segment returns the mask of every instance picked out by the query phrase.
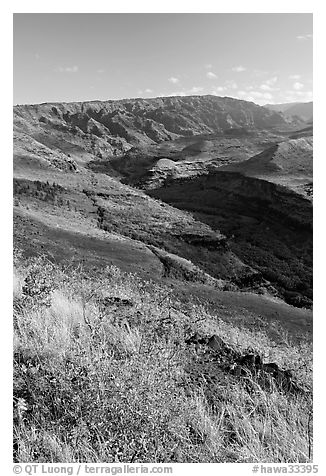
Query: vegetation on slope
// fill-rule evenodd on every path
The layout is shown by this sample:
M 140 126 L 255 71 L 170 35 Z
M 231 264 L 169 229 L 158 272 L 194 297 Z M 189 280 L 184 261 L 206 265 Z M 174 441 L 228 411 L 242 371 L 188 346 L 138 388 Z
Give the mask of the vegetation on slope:
M 169 150 L 176 161 L 175 140 L 182 158 L 187 159 L 186 175 L 193 166 L 192 159 L 206 160 L 206 154 L 220 150 L 227 164 L 231 154 L 235 160 L 260 148 L 259 142 L 274 141 L 274 132 L 250 139 L 244 128 L 287 127 L 283 117 L 250 103 L 230 99 L 193 97 L 91 103 L 21 106 L 15 108 L 15 240 L 22 248 L 25 257 L 17 256 L 14 283 L 14 459 L 18 462 L 306 462 L 312 459 L 311 396 L 311 348 L 299 331 L 311 328 L 311 314 L 305 309 L 295 309 L 271 297 L 220 290 L 241 288 L 263 292 L 276 290 L 261 279 L 264 272 L 276 273 L 276 283 L 293 256 L 285 248 L 299 238 L 286 228 L 286 246 L 280 248 L 276 239 L 279 224 L 272 228 L 272 252 L 261 253 L 268 241 L 258 236 L 271 224 L 263 221 L 255 231 L 261 212 L 248 216 L 236 207 L 252 204 L 242 199 L 235 204 L 231 193 L 226 195 L 230 200 L 219 216 L 214 212 L 225 203 L 223 190 L 211 214 L 207 203 L 192 193 L 185 198 L 197 201 L 187 213 L 146 196 L 144 192 L 124 185 L 112 177 L 122 178 L 124 167 L 112 167 L 129 152 L 132 167 L 140 149 L 144 149 L 144 162 L 148 159 L 147 149 L 160 150 L 159 159 Z M 309 249 L 303 247 L 294 253 L 308 252 L 296 271 L 299 277 L 293 288 L 310 299 Z M 231 136 L 233 141 L 193 143 L 183 139 L 198 134 L 215 134 Z M 287 329 L 297 335 L 294 343 L 275 325 L 275 320 L 287 324 Z M 41 249 L 47 252 L 47 258 L 35 258 Z M 247 243 L 257 240 L 257 254 Z M 304 207 L 293 208 L 298 215 L 305 213 Z M 291 268 L 286 278 L 293 279 L 293 262 Z M 243 311 L 245 301 L 253 313 Z M 277 261 L 270 260 L 277 248 Z M 261 327 L 264 314 L 270 317 Z M 237 256 L 258 270 L 246 266 Z
M 235 287 L 256 292 L 277 294 L 295 306 L 311 307 L 311 267 L 305 257 L 301 258 L 301 245 L 293 252 L 291 248 L 292 233 L 278 225 L 271 232 L 273 249 L 285 242 L 287 256 L 279 258 L 262 238 L 266 226 L 264 204 L 248 214 L 240 208 L 247 204 L 239 193 L 230 206 L 223 190 L 209 207 L 202 203 L 202 196 L 192 204 L 193 198 L 182 189 L 172 204 L 191 213 L 186 213 L 149 198 L 145 193 L 122 184 L 119 180 L 156 189 L 152 192 L 167 202 L 170 198 L 157 189 L 168 176 L 172 182 L 179 177 L 206 176 L 214 181 L 219 165 L 240 161 L 254 155 L 288 135 L 295 125 L 286 122 L 283 116 L 251 103 L 234 99 L 206 96 L 202 97 L 140 99 L 99 102 L 18 106 L 14 108 L 15 150 L 14 160 L 15 178 L 15 191 L 18 207 L 15 229 L 21 246 L 32 251 L 34 247 L 53 250 L 56 258 L 60 259 L 60 247 L 64 247 L 63 257 L 73 256 L 76 262 L 84 252 L 97 265 L 102 259 L 109 265 L 105 251 L 107 238 L 110 260 L 115 264 L 122 265 L 123 257 L 122 248 L 113 243 L 113 235 L 125 238 L 126 256 L 130 256 L 130 249 L 136 247 L 152 273 L 154 258 L 149 250 L 151 246 L 192 262 L 200 270 L 216 279 L 227 281 L 230 289 Z M 281 211 L 288 211 L 287 220 L 302 212 L 302 203 L 295 203 L 289 210 L 286 203 Z M 86 237 L 78 232 L 84 229 L 87 221 L 87 234 L 96 238 L 88 249 Z M 262 221 L 258 226 L 246 226 L 246 219 Z M 132 270 L 140 269 L 139 263 L 127 261 Z M 311 194 L 311 181 L 303 186 Z M 271 197 L 271 209 L 275 205 Z
M 44 180 L 36 180 L 14 179 L 14 188 L 18 214 L 27 214 L 52 227 L 52 239 L 49 232 L 45 238 L 38 237 L 45 247 L 55 248 L 55 255 L 60 255 L 57 244 L 58 239 L 62 240 L 62 229 L 68 229 L 76 233 L 86 229 L 88 234 L 101 237 L 103 241 L 97 245 L 102 256 L 107 236 L 108 243 L 113 235 L 130 240 L 121 242 L 121 248 L 125 247 L 127 257 L 132 243 L 136 246 L 141 246 L 147 262 L 152 254 L 152 246 L 156 247 L 190 261 L 204 272 L 215 278 L 224 280 L 242 287 L 246 287 L 260 282 L 260 275 L 249 267 L 245 265 L 230 251 L 223 235 L 197 220 L 190 214 L 148 197 L 145 193 L 122 184 L 108 177 L 98 176 L 93 184 L 87 175 L 78 177 L 80 185 L 69 183 L 69 179 L 63 174 L 56 174 L 54 185 Z M 31 244 L 26 241 L 27 226 L 21 234 L 24 225 L 18 217 L 15 233 L 21 247 L 27 249 Z M 114 261 L 116 257 L 107 246 L 107 252 Z M 64 248 L 70 248 L 72 240 L 66 237 L 70 244 Z M 81 239 L 75 236 L 74 240 L 78 243 Z M 85 248 L 82 242 L 79 247 Z M 115 252 L 119 252 L 115 246 Z
M 15 264 L 14 287 L 14 376 L 15 426 L 14 459 L 18 462 L 306 462 L 312 459 L 311 419 L 311 350 L 308 344 L 297 346 L 286 340 L 276 343 L 263 332 L 244 330 L 222 321 L 223 314 L 213 315 L 201 306 L 191 303 L 181 304 L 169 289 L 150 281 L 144 281 L 136 275 L 123 273 L 116 267 L 108 267 L 103 274 L 92 278 L 81 269 L 77 270 L 59 268 L 44 258 L 34 258 L 23 264 L 18 252 Z M 262 379 L 260 373 L 238 365 L 234 359 L 250 355 L 260 356 L 264 362 L 274 362 L 279 369 L 292 369 L 291 385 L 283 387 L 274 378 Z M 223 343 L 218 351 L 206 348 L 204 342 L 213 335 Z
M 231 172 L 218 171 L 207 176 L 173 181 L 160 188 L 148 192 L 151 196 L 158 197 L 171 205 L 190 212 L 200 221 L 207 224 L 213 229 L 219 230 L 226 236 L 230 249 L 245 263 L 257 271 L 276 288 L 282 297 L 290 304 L 301 307 L 312 307 L 312 202 L 302 196 L 277 185 L 269 182 Z
M 181 136 L 192 136 L 200 134 L 210 134 L 233 128 L 239 128 L 246 127 L 260 129 L 286 126 L 289 122 L 279 113 L 259 106 L 251 102 L 239 100 L 233 98 L 212 96 L 190 96 L 186 97 L 164 97 L 148 99 L 131 99 L 111 101 L 95 101 L 79 103 L 50 103 L 35 105 L 14 106 L 14 118 L 16 130 L 29 134 L 45 146 L 54 145 L 46 132 L 55 131 L 57 136 L 62 136 L 69 143 L 81 144 L 89 153 L 95 153 L 100 157 L 107 155 L 121 155 L 133 146 L 147 146 L 153 144 L 175 139 Z M 62 147 L 59 142 L 58 149 Z

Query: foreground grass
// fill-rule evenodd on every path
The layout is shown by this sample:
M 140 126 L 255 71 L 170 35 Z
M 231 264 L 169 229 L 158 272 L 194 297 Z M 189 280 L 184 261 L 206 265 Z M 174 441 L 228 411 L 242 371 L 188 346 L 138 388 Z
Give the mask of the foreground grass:
M 111 267 L 99 278 L 89 279 L 81 270 L 64 272 L 45 260 L 35 259 L 23 265 L 18 258 L 14 279 L 14 457 L 17 462 L 303 462 L 311 460 L 311 393 L 310 348 L 294 347 L 287 341 L 278 346 L 262 333 L 254 333 L 223 322 L 220 317 L 208 314 L 203 307 L 178 303 L 169 290 L 150 282 L 143 281 L 135 275 L 121 273 L 118 268 Z M 217 334 L 229 345 L 244 352 L 250 348 L 269 361 L 277 362 L 281 367 L 294 369 L 296 378 L 307 391 L 297 395 L 284 394 L 274 386 L 269 390 L 263 389 L 253 377 L 243 378 L 225 374 L 215 382 L 208 381 L 204 375 L 196 379 L 192 372 L 201 358 L 196 349 L 185 344 L 185 340 L 196 331 L 208 335 Z

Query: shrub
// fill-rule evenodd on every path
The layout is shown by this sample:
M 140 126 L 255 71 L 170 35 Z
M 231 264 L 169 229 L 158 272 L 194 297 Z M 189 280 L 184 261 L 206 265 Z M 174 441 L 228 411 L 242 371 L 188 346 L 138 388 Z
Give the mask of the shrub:
M 42 257 L 32 260 L 27 270 L 27 272 L 22 289 L 22 298 L 24 306 L 30 307 L 51 306 L 51 297 L 52 293 L 55 288 L 55 283 L 54 268 L 53 264 Z

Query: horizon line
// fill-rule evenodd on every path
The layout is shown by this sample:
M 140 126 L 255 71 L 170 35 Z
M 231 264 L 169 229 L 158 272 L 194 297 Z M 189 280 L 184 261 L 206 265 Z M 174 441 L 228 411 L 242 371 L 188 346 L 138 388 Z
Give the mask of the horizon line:
M 39 106 L 49 104 L 70 104 L 74 103 L 81 104 L 85 103 L 110 102 L 137 100 L 167 99 L 168 98 L 184 98 L 213 97 L 227 99 L 231 99 L 254 104 L 260 107 L 266 107 L 266 105 L 291 104 L 306 104 L 313 103 L 313 100 L 309 101 L 299 101 L 279 103 L 267 103 L 263 105 L 258 104 L 252 101 L 231 96 L 220 96 L 213 94 L 203 94 L 199 95 L 181 95 L 155 96 L 146 98 L 144 97 L 126 97 L 114 99 L 92 99 L 88 100 L 66 101 L 48 101 L 37 103 L 21 103 L 13 104 L 13 107 L 26 106 Z

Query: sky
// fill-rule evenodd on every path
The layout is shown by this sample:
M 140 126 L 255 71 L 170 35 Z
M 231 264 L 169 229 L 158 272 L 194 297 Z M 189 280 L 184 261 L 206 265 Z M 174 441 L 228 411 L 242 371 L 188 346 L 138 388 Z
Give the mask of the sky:
M 300 13 L 249 13 L 227 14 L 217 13 L 175 14 L 112 13 L 94 14 L 51 14 L 15 13 L 14 18 L 14 104 L 32 104 L 46 102 L 104 100 L 124 98 L 211 94 L 249 100 L 258 104 L 312 101 L 312 14 Z

